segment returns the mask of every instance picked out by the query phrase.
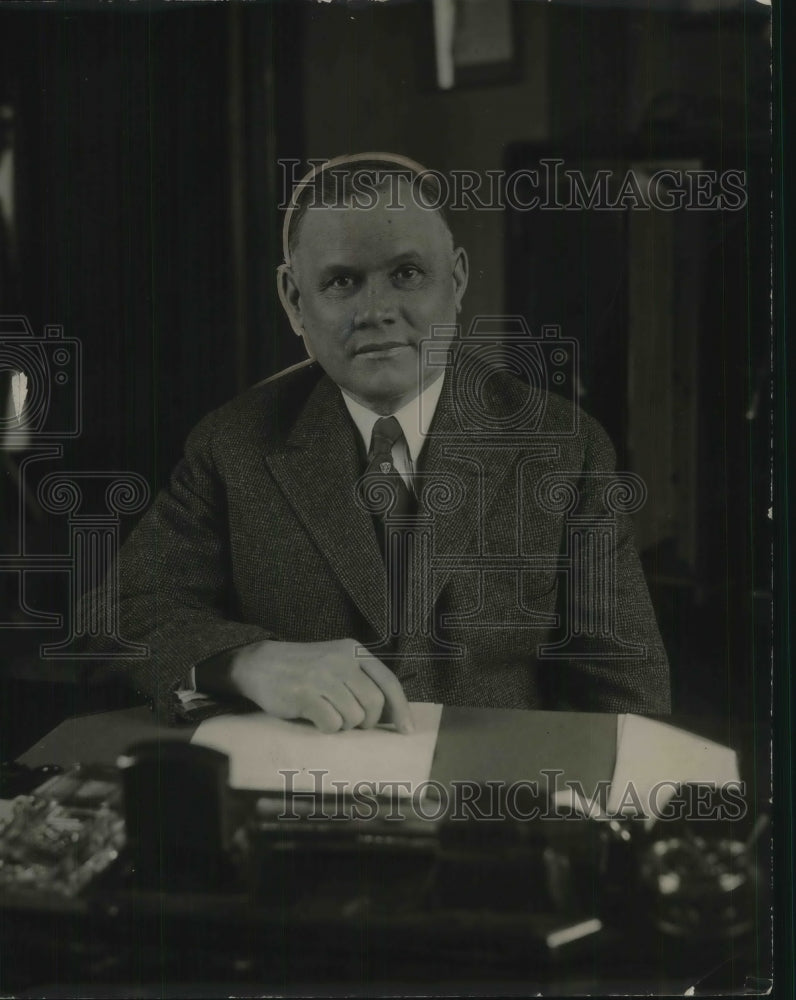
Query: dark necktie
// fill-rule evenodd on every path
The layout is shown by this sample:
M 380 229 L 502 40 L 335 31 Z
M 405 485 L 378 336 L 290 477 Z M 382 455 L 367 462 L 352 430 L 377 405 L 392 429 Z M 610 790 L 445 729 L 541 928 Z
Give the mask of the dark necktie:
M 383 487 L 387 495 L 394 498 L 388 507 L 386 515 L 382 520 L 390 520 L 396 517 L 408 517 L 414 513 L 415 505 L 413 496 L 394 464 L 392 451 L 394 444 L 405 439 L 400 425 L 395 416 L 378 418 L 373 428 L 368 458 L 368 466 L 365 473 L 369 481 L 375 485 Z
M 396 443 L 405 440 L 400 424 L 394 416 L 377 420 L 373 428 L 366 472 L 363 478 L 367 485 L 367 492 L 373 502 L 371 508 L 378 541 L 385 561 L 389 588 L 389 632 L 385 650 L 379 649 L 379 654 L 391 650 L 393 641 L 406 630 L 411 599 L 413 518 L 416 512 L 416 501 L 394 464 L 392 450 Z

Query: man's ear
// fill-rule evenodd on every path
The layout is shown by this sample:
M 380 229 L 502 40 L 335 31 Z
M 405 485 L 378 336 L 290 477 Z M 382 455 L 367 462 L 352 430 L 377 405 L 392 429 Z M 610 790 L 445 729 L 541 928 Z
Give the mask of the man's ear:
M 457 315 L 461 310 L 461 305 L 463 297 L 467 287 L 469 275 L 469 261 L 465 250 L 461 246 L 454 251 L 454 265 L 453 274 L 455 303 Z
M 301 317 L 300 294 L 298 283 L 290 265 L 283 263 L 277 268 L 277 284 L 280 301 L 287 315 L 293 330 L 298 336 L 303 337 L 304 333 L 303 321 Z

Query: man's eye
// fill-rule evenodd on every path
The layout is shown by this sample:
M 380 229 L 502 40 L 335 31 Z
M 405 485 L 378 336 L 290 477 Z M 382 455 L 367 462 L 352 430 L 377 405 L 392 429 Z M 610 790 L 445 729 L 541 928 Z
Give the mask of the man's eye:
M 417 267 L 413 265 L 407 265 L 400 268 L 395 272 L 394 276 L 399 283 L 413 285 L 418 283 L 422 278 L 422 271 Z
M 337 275 L 328 280 L 325 287 L 334 290 L 346 290 L 352 287 L 353 283 L 353 278 L 349 275 Z

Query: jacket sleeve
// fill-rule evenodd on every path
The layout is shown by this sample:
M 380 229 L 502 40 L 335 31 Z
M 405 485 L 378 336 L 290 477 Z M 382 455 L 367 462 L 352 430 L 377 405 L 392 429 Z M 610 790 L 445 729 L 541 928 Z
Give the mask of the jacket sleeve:
M 559 587 L 559 616 L 569 640 L 565 648 L 568 655 L 550 661 L 550 669 L 545 672 L 551 684 L 553 701 L 563 709 L 667 715 L 671 710 L 669 665 L 635 544 L 631 515 L 623 511 L 622 486 L 612 492 L 605 488 L 615 481 L 615 451 L 604 429 L 595 421 L 581 414 L 586 424 L 586 447 L 582 473 L 577 477 L 577 505 L 570 523 L 576 528 L 594 526 L 604 541 L 610 531 L 611 542 L 602 550 L 602 569 L 597 568 L 593 548 L 590 553 L 585 542 L 568 538 L 566 545 L 573 549 L 582 544 L 579 554 L 582 586 L 576 586 L 573 577 Z
M 84 605 L 94 603 L 87 615 L 103 614 L 106 621 L 117 621 L 120 639 L 147 647 L 144 656 L 123 656 L 111 639 L 97 637 L 89 643 L 92 654 L 107 652 L 106 669 L 124 672 L 137 690 L 146 695 L 161 720 L 174 723 L 182 713 L 176 695 L 195 665 L 222 652 L 273 636 L 264 628 L 236 621 L 224 484 L 213 455 L 215 414 L 208 415 L 189 435 L 182 460 L 173 471 L 168 488 L 162 490 L 122 547 L 115 566 L 102 589 L 83 598 Z M 116 579 L 116 598 L 108 579 Z

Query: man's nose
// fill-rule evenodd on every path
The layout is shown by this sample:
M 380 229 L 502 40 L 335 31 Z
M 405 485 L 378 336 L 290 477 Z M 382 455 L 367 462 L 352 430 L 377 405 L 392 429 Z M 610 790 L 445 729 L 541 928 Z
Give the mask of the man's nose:
M 388 278 L 372 277 L 366 280 L 359 295 L 354 320 L 355 326 L 359 327 L 375 324 L 394 322 L 396 315 L 395 290 Z

